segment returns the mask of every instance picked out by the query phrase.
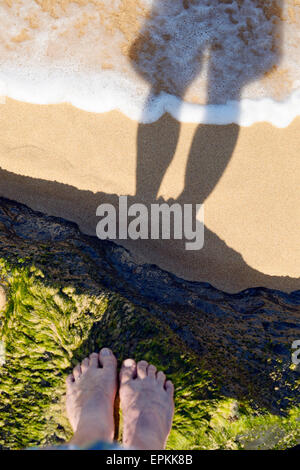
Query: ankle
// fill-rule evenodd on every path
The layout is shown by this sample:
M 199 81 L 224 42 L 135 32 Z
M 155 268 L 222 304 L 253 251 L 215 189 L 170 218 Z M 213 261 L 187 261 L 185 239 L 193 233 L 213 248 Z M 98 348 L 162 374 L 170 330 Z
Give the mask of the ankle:
M 70 442 L 72 444 L 82 447 L 94 442 L 100 441 L 109 442 L 109 443 L 113 441 L 113 427 L 108 427 L 106 422 L 103 427 L 100 422 L 90 422 L 92 421 L 85 422 L 81 420 Z M 108 429 L 112 429 L 112 431 L 108 431 Z
M 138 434 L 134 434 L 131 438 L 123 440 L 123 444 L 125 447 L 129 447 L 138 450 L 163 450 L 165 447 L 164 443 L 154 435 L 144 435 L 142 436 Z
M 165 448 L 165 442 L 163 434 L 160 431 L 160 424 L 158 419 L 155 424 L 143 426 L 141 426 L 140 419 L 141 421 L 141 416 L 137 419 L 132 419 L 128 422 L 124 421 L 124 431 L 123 446 L 130 447 L 139 450 L 161 450 Z

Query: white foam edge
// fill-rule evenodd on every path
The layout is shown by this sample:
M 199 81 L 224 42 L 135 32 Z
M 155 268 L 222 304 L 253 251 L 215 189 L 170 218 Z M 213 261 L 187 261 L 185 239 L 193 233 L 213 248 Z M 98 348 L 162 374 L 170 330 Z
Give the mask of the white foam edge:
M 148 100 L 137 94 L 134 85 L 127 78 L 118 76 L 113 72 L 105 72 L 101 74 L 94 74 L 50 72 L 46 70 L 35 73 L 31 70 L 19 72 L 15 69 L 8 71 L 0 71 L 0 96 L 5 96 L 16 100 L 34 104 L 50 104 L 69 103 L 76 107 L 88 112 L 101 113 L 118 110 L 131 119 L 144 123 L 154 122 L 167 112 L 180 122 L 224 125 L 234 123 L 247 127 L 259 122 L 267 122 L 279 128 L 287 127 L 300 113 L 300 89 L 294 90 L 288 98 L 282 101 L 276 101 L 270 98 L 256 99 L 242 99 L 238 101 L 229 101 L 223 105 L 201 105 L 185 102 L 179 98 L 163 92 L 155 98 Z

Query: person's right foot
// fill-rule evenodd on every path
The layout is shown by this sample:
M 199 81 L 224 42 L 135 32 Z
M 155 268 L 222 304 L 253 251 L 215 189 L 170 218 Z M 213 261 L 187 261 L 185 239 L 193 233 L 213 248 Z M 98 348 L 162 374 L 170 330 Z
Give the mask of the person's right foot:
M 136 364 L 131 358 L 124 361 L 120 374 L 120 405 L 122 410 L 124 427 L 123 432 L 123 446 L 144 450 L 157 450 L 164 449 L 172 424 L 174 409 L 173 395 L 174 393 L 174 387 L 171 381 L 166 381 L 166 376 L 162 371 L 156 372 L 156 367 L 150 364 L 145 361 L 141 361 Z

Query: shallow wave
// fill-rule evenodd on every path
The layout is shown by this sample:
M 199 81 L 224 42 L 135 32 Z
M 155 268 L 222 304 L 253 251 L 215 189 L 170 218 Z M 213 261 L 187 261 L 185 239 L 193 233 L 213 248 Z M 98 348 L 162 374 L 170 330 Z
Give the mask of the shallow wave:
M 0 0 L 0 13 L 2 20 L 0 36 L 0 94 L 24 101 L 41 104 L 68 102 L 82 109 L 93 112 L 106 112 L 117 108 L 130 118 L 143 122 L 154 122 L 166 111 L 182 122 L 197 122 L 223 124 L 234 122 L 246 126 L 261 121 L 267 121 L 278 127 L 287 126 L 300 112 L 300 69 L 299 52 L 300 0 L 294 0 L 181 0 L 63 0 Z

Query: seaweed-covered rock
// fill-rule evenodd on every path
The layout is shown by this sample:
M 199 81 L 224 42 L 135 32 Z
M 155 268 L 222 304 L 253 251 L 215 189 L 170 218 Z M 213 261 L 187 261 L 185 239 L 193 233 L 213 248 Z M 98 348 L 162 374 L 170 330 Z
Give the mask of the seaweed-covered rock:
M 15 449 L 28 446 L 60 443 L 70 437 L 70 429 L 64 413 L 64 379 L 73 365 L 93 350 L 106 346 L 111 347 L 120 361 L 129 356 L 150 361 L 163 370 L 174 382 L 176 389 L 176 411 L 173 429 L 168 442 L 168 448 L 193 449 L 285 448 L 300 442 L 299 371 L 291 362 L 291 346 L 293 341 L 300 338 L 300 291 L 289 294 L 261 288 L 251 289 L 232 295 L 219 291 L 208 284 L 185 281 L 154 266 L 136 264 L 126 250 L 110 242 L 104 242 L 81 234 L 76 226 L 65 221 L 35 212 L 25 206 L 0 198 L 0 282 L 7 295 L 7 302 L 0 313 L 0 337 L 4 360 L 0 364 L 0 446 Z

